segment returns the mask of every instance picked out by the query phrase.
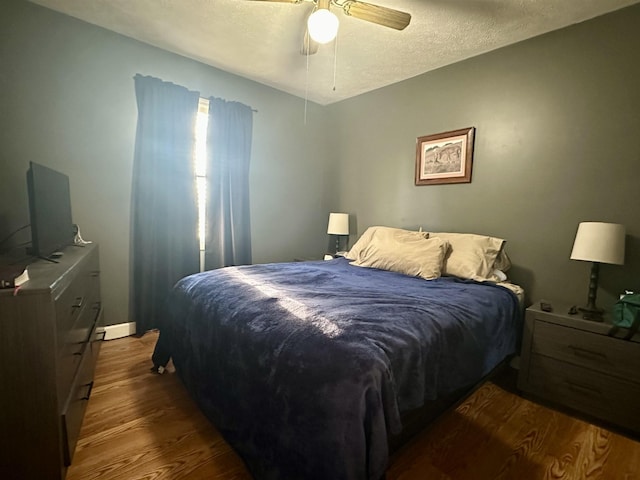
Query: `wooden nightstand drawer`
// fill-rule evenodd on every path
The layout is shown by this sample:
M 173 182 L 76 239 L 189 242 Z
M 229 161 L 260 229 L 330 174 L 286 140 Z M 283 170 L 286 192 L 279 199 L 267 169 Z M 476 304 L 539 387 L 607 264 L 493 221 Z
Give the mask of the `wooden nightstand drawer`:
M 549 323 L 545 321 L 536 321 L 533 330 L 532 353 L 543 355 L 609 375 L 640 383 L 640 347 L 637 343 L 624 341 L 606 336 Z
M 637 403 L 640 398 L 640 384 L 633 383 L 594 372 L 588 369 L 572 365 L 540 355 L 533 355 L 531 359 L 531 365 L 528 382 L 533 391 L 539 395 L 553 401 L 595 416 L 624 426 L 634 430 L 640 430 L 640 410 Z

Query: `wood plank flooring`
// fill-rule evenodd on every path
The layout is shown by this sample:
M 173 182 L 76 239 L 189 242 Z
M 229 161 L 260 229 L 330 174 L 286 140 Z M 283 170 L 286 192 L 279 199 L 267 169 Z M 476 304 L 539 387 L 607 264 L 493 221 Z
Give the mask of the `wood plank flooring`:
M 446 413 L 394 455 L 386 480 L 414 480 L 555 479 L 572 480 L 595 479 L 640 479 L 640 443 L 631 439 L 521 398 L 497 382 L 487 382 L 457 408 Z M 150 357 L 158 335 L 152 333 L 140 338 L 131 337 L 104 342 L 98 362 L 95 382 L 72 465 L 68 471 L 67 480 L 163 480 L 200 479 L 247 480 L 251 478 L 241 460 L 193 403 L 175 373 L 170 371 L 161 376 L 150 373 Z

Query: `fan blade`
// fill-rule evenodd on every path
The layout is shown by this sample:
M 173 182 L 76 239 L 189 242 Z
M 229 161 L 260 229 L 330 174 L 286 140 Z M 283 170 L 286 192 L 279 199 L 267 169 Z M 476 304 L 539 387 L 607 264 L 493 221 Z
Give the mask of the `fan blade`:
M 346 1 L 343 7 L 345 13 L 350 16 L 381 25 L 399 30 L 402 30 L 408 26 L 411 19 L 411 14 L 392 9 L 354 0 L 352 1 Z
M 251 1 L 262 1 L 269 2 L 288 3 L 300 3 L 304 0 L 248 0 Z
M 316 54 L 318 50 L 319 44 L 311 38 L 306 28 L 303 37 L 303 42 L 300 53 L 303 55 L 311 55 Z

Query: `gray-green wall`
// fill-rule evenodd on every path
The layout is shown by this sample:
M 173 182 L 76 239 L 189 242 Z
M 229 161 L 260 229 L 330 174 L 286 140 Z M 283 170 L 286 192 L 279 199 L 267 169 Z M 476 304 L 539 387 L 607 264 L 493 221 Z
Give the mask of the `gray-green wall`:
M 309 103 L 307 126 L 303 126 L 304 100 L 170 53 L 21 0 L 5 0 L 0 7 L 0 205 L 0 238 L 29 221 L 25 175 L 29 161 L 35 161 L 68 174 L 70 178 L 74 221 L 80 225 L 84 238 L 99 242 L 101 252 L 103 292 L 107 325 L 128 321 L 130 205 L 131 178 L 137 113 L 133 76 L 137 73 L 158 77 L 200 92 L 202 96 L 215 96 L 248 104 L 255 109 L 251 175 L 253 257 L 255 262 L 283 261 L 324 251 L 326 243 L 326 225 L 332 197 L 333 173 L 327 162 L 325 113 L 323 107 Z M 16 243 L 29 238 L 27 229 L 14 239 Z
M 562 299 L 574 303 L 586 302 L 590 264 L 569 259 L 578 223 L 585 220 L 624 223 L 628 230 L 626 266 L 603 265 L 600 274 L 600 306 L 609 306 L 622 288 L 640 289 L 640 66 L 638 50 L 640 43 L 640 4 L 617 12 L 495 51 L 331 106 L 328 110 L 336 139 L 336 156 L 339 162 L 339 207 L 355 215 L 359 234 L 369 225 L 422 226 L 427 230 L 476 232 L 505 238 L 514 266 L 510 276 L 527 289 L 529 299 Z M 418 136 L 476 126 L 472 184 L 426 186 L 414 186 L 415 143 Z
M 635 45 L 640 44 L 640 5 L 484 55 L 324 108 L 310 103 L 308 125 L 303 125 L 303 100 L 20 0 L 5 0 L 0 7 L 0 198 L 0 237 L 28 222 L 25 173 L 30 159 L 50 166 L 70 175 L 74 221 L 80 224 L 85 238 L 101 243 L 104 300 L 108 325 L 128 321 L 130 188 L 137 113 L 133 85 L 134 74 L 152 75 L 210 95 L 240 101 L 255 108 L 251 183 L 254 262 L 285 261 L 297 256 L 321 254 L 327 246 L 326 225 L 328 211 L 346 211 L 353 214 L 358 233 L 373 224 L 483 233 L 506 238 L 514 266 L 511 277 L 526 288 L 530 300 L 542 297 L 580 303 L 586 299 L 589 265 L 568 259 L 577 223 L 590 220 L 620 222 L 628 227 L 626 266 L 602 266 L 600 304 L 608 307 L 622 287 L 640 289 L 639 141 L 640 119 L 639 67 Z M 416 137 L 470 126 L 476 127 L 473 181 L 468 185 L 413 186 Z

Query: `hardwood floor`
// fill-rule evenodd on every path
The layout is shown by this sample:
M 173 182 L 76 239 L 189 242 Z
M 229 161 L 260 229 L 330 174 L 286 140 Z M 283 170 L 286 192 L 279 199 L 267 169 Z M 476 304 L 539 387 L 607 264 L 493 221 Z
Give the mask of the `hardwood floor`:
M 521 398 L 497 383 L 487 382 L 457 408 L 445 414 L 394 455 L 386 480 L 404 480 L 565 479 L 640 479 L 640 443 L 623 436 Z M 150 373 L 150 357 L 158 335 L 149 333 L 142 338 L 129 337 L 104 343 L 98 362 L 95 384 L 72 465 L 68 470 L 67 480 L 210 479 L 243 480 L 251 478 L 240 459 L 197 408 L 172 370 L 160 376 Z

